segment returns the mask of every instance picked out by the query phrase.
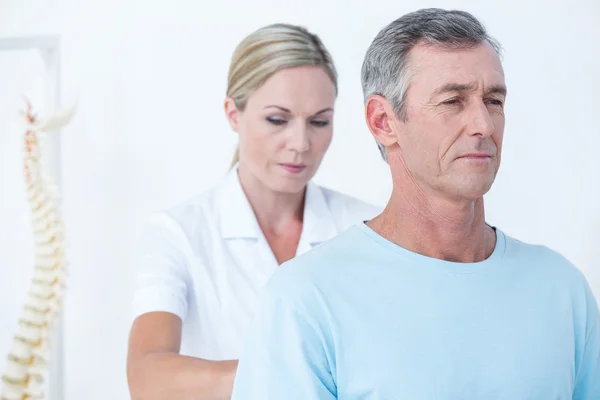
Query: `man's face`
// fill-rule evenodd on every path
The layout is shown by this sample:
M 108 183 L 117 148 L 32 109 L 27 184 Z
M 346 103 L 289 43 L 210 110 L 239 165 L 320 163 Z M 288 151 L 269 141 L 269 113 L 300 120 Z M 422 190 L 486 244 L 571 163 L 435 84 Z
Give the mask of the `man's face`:
M 500 165 L 502 141 L 505 122 L 504 107 L 506 92 L 503 70 L 498 56 L 489 44 L 485 43 L 471 49 L 450 50 L 435 46 L 417 45 L 411 51 L 409 66 L 412 73 L 406 99 L 406 121 L 393 120 L 392 125 L 396 132 L 404 164 L 409 173 L 424 192 L 458 200 L 475 199 L 481 197 L 491 188 Z

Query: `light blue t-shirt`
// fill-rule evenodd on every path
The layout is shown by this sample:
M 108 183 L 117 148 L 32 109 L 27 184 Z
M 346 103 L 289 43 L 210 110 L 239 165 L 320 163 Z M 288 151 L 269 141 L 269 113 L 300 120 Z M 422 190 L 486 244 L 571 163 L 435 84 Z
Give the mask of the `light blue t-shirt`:
M 454 263 L 426 257 L 406 250 L 383 238 L 361 223 L 311 251 L 282 265 L 264 289 L 238 370 L 232 400 L 471 400 L 600 400 L 600 318 L 597 304 L 583 275 L 561 255 L 545 247 L 526 244 L 506 236 L 498 229 L 495 251 L 486 261 L 475 263 Z

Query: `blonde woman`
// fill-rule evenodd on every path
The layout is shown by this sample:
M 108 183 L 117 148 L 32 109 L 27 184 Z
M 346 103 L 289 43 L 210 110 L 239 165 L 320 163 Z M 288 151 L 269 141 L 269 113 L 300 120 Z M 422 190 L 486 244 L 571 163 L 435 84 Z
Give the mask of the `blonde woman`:
M 327 240 L 356 223 L 374 217 L 380 209 L 351 197 L 316 185 L 312 180 L 332 139 L 334 105 L 337 94 L 337 75 L 331 56 L 317 36 L 298 26 L 275 24 L 257 30 L 244 39 L 234 51 L 229 71 L 225 113 L 232 129 L 239 134 L 239 145 L 230 173 L 219 185 L 181 204 L 151 217 L 135 269 L 134 320 L 130 335 L 127 365 L 129 388 L 133 399 L 227 399 L 231 396 L 238 358 L 259 291 L 279 265 Z

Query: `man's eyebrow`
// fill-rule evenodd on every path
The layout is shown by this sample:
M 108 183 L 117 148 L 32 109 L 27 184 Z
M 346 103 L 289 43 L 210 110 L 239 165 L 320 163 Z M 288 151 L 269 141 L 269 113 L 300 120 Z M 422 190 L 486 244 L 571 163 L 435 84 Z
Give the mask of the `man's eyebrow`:
M 474 83 L 467 84 L 453 83 L 447 83 L 434 91 L 432 97 L 441 94 L 449 92 L 457 92 L 472 91 L 476 89 L 476 84 Z
M 474 83 L 467 84 L 455 83 L 448 83 L 433 91 L 432 98 L 441 94 L 452 92 L 463 92 L 472 91 L 476 89 L 477 85 Z M 507 88 L 503 85 L 493 85 L 486 90 L 486 94 L 500 94 L 506 96 L 507 92 Z
M 502 85 L 495 85 L 490 87 L 486 90 L 486 94 L 500 94 L 504 96 L 508 95 L 507 94 L 507 90 L 506 86 Z

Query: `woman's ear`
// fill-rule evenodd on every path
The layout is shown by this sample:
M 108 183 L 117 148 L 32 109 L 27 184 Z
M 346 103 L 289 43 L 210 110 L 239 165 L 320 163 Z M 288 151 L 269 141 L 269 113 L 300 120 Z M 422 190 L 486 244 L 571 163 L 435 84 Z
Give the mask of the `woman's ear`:
M 396 124 L 397 120 L 393 107 L 385 97 L 378 95 L 373 95 L 367 99 L 365 110 L 365 114 L 367 125 L 375 139 L 385 147 L 391 147 L 398 141 L 397 134 L 393 128 Z
M 233 131 L 239 132 L 239 122 L 240 112 L 235 104 L 234 100 L 230 97 L 227 97 L 224 102 L 224 106 L 226 117 Z

